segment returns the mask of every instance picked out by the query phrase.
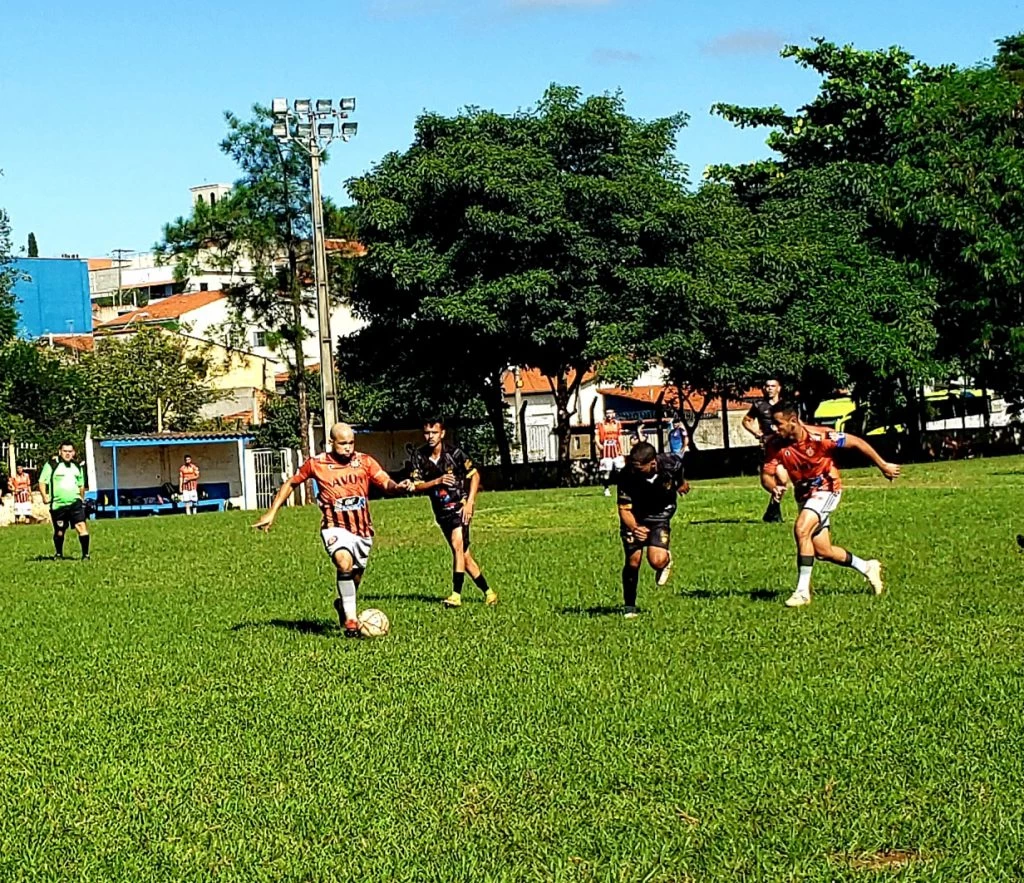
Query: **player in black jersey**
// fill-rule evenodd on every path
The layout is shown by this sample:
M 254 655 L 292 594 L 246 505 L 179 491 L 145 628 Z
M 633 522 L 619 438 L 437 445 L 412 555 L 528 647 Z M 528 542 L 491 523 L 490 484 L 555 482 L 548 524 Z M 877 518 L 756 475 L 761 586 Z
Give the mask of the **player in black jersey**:
M 670 548 L 671 519 L 675 513 L 677 495 L 689 493 L 689 486 L 684 477 L 682 460 L 670 454 L 658 454 L 651 444 L 645 442 L 634 445 L 628 457 L 626 469 L 619 475 L 618 492 L 618 506 L 621 536 L 625 554 L 622 576 L 625 618 L 637 617 L 636 599 L 640 568 L 646 547 L 648 562 L 655 571 L 657 585 L 665 585 L 670 574 L 672 563 Z
M 772 407 L 781 400 L 782 386 L 779 378 L 771 377 L 764 382 L 764 396 L 754 402 L 743 419 L 742 427 L 759 441 L 763 454 L 766 444 L 775 432 L 775 428 L 771 411 Z M 764 522 L 782 522 L 781 503 L 772 496 L 772 488 L 768 487 L 762 478 L 762 487 L 770 494 L 769 502 L 763 517 Z
M 445 427 L 441 418 L 430 418 L 424 422 L 423 429 L 426 444 L 417 449 L 413 457 L 411 478 L 416 493 L 429 493 L 433 514 L 452 551 L 453 559 L 452 593 L 442 603 L 447 607 L 460 607 L 462 602 L 462 588 L 466 572 L 484 594 L 485 603 L 492 606 L 498 603 L 498 595 L 489 585 L 478 564 L 470 551 L 470 525 L 481 478 L 471 459 L 458 447 L 445 442 Z

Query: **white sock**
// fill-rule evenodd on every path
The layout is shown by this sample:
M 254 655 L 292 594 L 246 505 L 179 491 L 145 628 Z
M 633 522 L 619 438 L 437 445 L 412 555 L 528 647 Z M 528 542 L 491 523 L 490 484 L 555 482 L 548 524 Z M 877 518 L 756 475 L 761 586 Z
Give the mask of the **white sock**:
M 346 619 L 351 620 L 357 619 L 356 585 L 352 578 L 344 579 L 339 575 L 337 582 L 338 595 L 342 600 L 343 607 Z
M 851 567 L 861 574 L 866 576 L 867 570 L 867 562 L 855 555 L 851 555 L 851 560 L 849 566 Z
M 809 594 L 810 590 L 813 565 L 802 565 L 798 567 L 798 581 L 796 593 L 803 595 Z

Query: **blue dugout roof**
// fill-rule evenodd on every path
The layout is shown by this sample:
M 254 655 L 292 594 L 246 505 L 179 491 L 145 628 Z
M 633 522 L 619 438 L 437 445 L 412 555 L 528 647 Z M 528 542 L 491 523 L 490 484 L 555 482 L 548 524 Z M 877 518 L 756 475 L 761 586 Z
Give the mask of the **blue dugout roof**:
M 129 435 L 111 436 L 98 440 L 99 447 L 108 448 L 145 447 L 175 445 L 193 445 L 200 444 L 248 442 L 254 439 L 253 434 L 234 432 L 198 432 L 196 433 L 164 433 Z

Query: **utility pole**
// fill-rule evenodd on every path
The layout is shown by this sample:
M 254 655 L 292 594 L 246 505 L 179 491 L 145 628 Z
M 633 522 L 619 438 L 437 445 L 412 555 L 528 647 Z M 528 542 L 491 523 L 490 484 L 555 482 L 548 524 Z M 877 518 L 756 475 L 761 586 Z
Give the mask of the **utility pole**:
M 122 294 L 122 269 L 124 256 L 132 253 L 132 249 L 124 249 L 118 248 L 111 252 L 117 262 L 117 285 L 116 306 L 121 306 Z M 134 290 L 133 291 L 133 306 L 136 306 Z
M 309 99 L 295 99 L 290 108 L 287 98 L 274 98 L 272 102 L 273 135 L 281 143 L 291 142 L 309 154 L 311 167 L 311 208 L 313 264 L 318 321 L 318 340 L 320 355 L 320 371 L 325 439 L 338 419 L 338 407 L 335 364 L 330 318 L 330 305 L 320 175 L 320 167 L 324 149 L 335 137 L 347 142 L 356 134 L 358 123 L 344 121 L 355 108 L 355 98 L 341 98 L 336 109 L 330 99 L 316 99 L 315 104 Z

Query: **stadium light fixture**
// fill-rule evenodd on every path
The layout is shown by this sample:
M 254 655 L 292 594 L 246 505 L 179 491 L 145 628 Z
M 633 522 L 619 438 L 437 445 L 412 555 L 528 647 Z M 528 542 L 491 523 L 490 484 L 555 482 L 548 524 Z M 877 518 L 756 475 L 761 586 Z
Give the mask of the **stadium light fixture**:
M 339 110 L 346 112 L 351 112 L 355 111 L 356 105 L 356 99 L 353 97 L 348 97 L 339 99 Z
M 346 141 L 355 136 L 358 130 L 358 123 L 354 122 L 344 122 L 341 127 L 341 137 Z
M 274 98 L 272 101 L 272 113 L 276 116 L 286 115 L 288 111 L 288 101 L 284 98 Z
M 299 115 L 305 115 L 311 113 L 311 103 L 310 99 L 295 99 L 293 107 L 294 107 L 294 112 Z
M 316 99 L 316 112 L 319 114 L 327 114 L 332 113 L 333 108 L 331 99 Z

